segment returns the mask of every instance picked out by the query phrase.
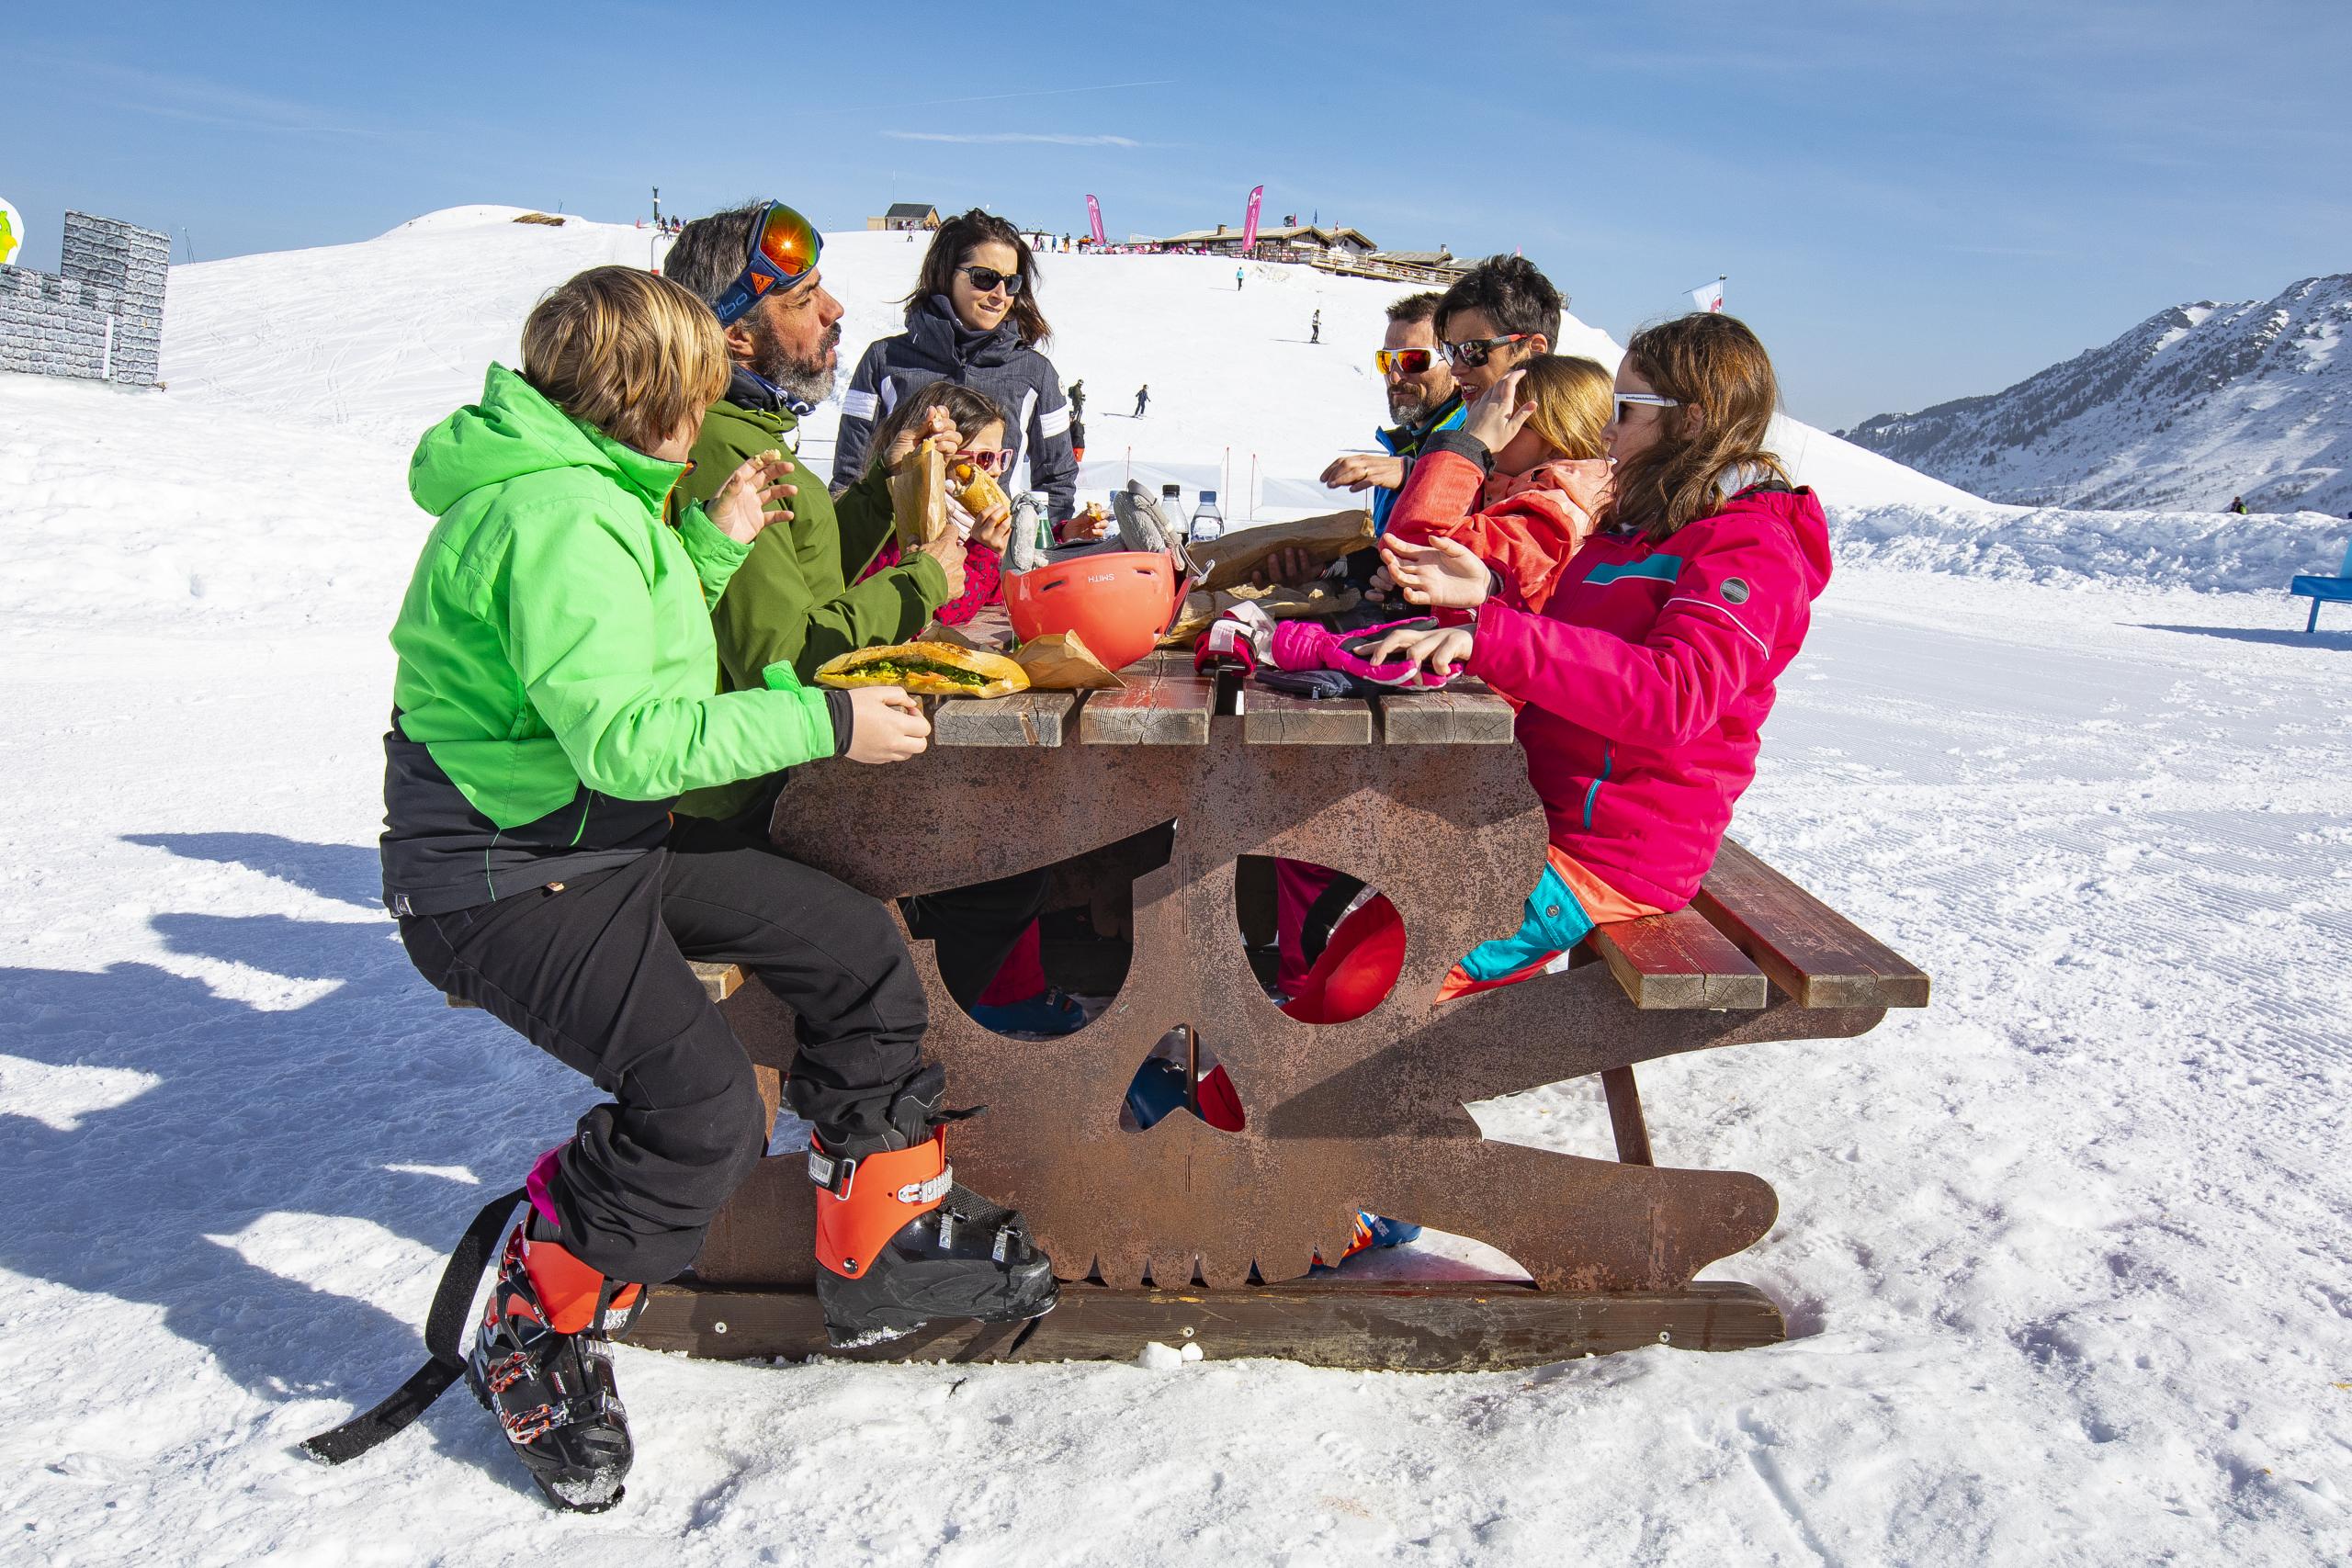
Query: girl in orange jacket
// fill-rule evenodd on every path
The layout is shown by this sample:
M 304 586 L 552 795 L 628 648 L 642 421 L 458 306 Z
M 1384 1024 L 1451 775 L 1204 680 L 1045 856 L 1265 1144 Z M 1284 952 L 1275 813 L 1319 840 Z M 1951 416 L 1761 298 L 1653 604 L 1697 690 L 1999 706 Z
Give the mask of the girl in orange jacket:
M 1410 544 L 1425 545 L 1439 537 L 1453 537 L 1480 558 L 1536 613 L 1547 603 L 1570 558 L 1593 531 L 1610 496 L 1610 468 L 1601 433 L 1611 418 L 1611 381 L 1608 372 L 1589 358 L 1544 355 L 1509 374 L 1473 402 L 1462 426 L 1430 438 L 1389 515 L 1389 533 Z

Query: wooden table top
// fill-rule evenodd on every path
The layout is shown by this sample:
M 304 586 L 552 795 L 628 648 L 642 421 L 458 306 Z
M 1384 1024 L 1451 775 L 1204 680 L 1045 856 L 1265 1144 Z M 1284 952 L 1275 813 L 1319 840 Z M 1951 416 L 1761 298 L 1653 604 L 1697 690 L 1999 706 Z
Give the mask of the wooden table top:
M 1231 672 L 1221 676 L 1196 674 L 1188 653 L 1163 649 L 1121 671 L 1124 688 L 1083 693 L 1031 691 L 996 699 L 931 699 L 934 744 L 943 747 L 1060 747 L 1068 744 L 1205 746 L 1213 717 L 1238 718 L 1245 743 L 1263 745 L 1510 745 L 1514 709 L 1478 682 L 1458 681 L 1441 692 L 1385 694 L 1372 698 L 1308 700 L 1269 690 Z

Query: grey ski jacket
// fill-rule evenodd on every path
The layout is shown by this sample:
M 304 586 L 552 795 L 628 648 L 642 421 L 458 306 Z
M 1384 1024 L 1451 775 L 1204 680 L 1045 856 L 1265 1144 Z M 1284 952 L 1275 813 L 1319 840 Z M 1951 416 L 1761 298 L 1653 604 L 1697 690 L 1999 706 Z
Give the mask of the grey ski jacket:
M 944 298 L 935 296 L 908 310 L 908 332 L 870 344 L 856 366 L 845 396 L 830 483 L 836 493 L 864 476 L 875 426 L 900 400 L 934 380 L 949 379 L 991 396 L 1005 411 L 1008 444 L 1016 465 L 1027 455 L 1030 487 L 1046 492 L 1050 518 L 1061 521 L 1074 514 L 1078 467 L 1070 437 L 1071 412 L 1054 366 L 1042 353 L 1023 344 L 1011 318 L 989 333 L 974 333 L 956 320 Z

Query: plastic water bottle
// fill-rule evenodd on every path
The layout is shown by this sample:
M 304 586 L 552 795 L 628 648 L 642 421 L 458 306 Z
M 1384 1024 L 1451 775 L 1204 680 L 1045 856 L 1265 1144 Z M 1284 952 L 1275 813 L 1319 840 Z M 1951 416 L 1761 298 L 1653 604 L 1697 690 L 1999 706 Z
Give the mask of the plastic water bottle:
M 1172 527 L 1173 524 L 1184 518 L 1181 502 L 1181 486 L 1171 483 L 1165 483 L 1161 486 L 1159 508 L 1163 520 Z
M 1216 492 L 1209 489 L 1199 491 L 1199 502 L 1191 517 L 1188 532 L 1189 540 L 1197 543 L 1218 539 L 1226 530 L 1226 521 L 1218 505 Z

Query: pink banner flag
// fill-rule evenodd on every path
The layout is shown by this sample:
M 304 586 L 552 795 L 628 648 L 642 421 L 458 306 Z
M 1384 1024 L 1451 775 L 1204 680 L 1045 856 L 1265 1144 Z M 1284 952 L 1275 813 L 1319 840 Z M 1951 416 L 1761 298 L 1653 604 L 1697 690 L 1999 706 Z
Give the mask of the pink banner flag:
M 1098 246 L 1105 245 L 1106 242 L 1099 204 L 1095 196 L 1091 194 L 1085 197 L 1090 223 L 1091 242 Z
M 1261 209 L 1264 186 L 1261 185 L 1253 188 L 1249 197 L 1245 218 L 1241 253 L 1248 254 L 1253 253 L 1259 227 Z

